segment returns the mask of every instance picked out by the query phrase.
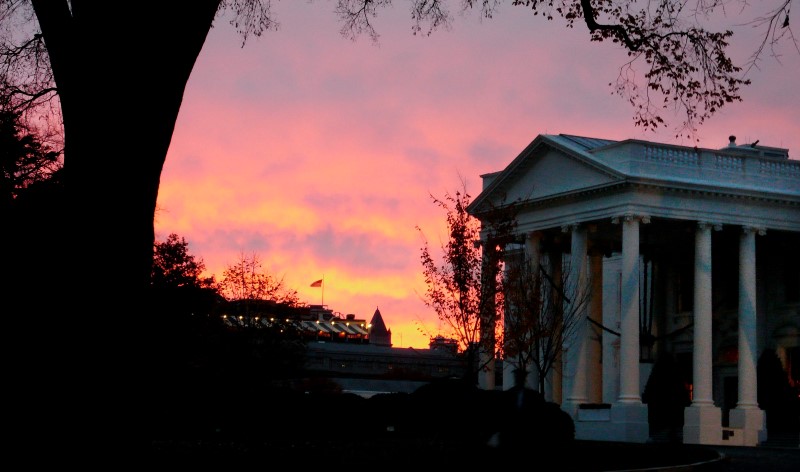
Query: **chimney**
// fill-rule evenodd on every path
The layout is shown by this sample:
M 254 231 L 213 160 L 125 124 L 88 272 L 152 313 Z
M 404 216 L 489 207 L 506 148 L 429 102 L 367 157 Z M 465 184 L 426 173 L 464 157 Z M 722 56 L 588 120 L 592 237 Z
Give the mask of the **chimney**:
M 729 148 L 733 147 L 737 147 L 736 142 L 736 136 L 732 135 L 730 135 L 729 138 L 729 142 L 728 146 Z

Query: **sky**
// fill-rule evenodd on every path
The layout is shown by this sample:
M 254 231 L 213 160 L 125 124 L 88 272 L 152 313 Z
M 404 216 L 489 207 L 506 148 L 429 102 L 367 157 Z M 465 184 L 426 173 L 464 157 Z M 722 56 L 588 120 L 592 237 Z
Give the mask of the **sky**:
M 759 140 L 762 145 L 789 148 L 790 159 L 800 158 L 800 51 L 784 45 L 779 60 L 768 59 L 747 74 L 753 83 L 742 91 L 744 102 L 731 104 L 700 127 L 694 140 L 675 137 L 681 116 L 666 112 L 670 125 L 654 133 L 633 125 L 633 108 L 610 88 L 627 56 L 612 44 L 592 43 L 582 23 L 569 30 L 561 20 L 546 21 L 523 7 L 504 6 L 488 21 L 473 11 L 462 17 L 454 1 L 452 28 L 414 37 L 411 16 L 405 1 L 381 10 L 373 22 L 380 36 L 377 45 L 365 36 L 353 41 L 342 37 L 333 2 L 272 2 L 280 28 L 249 39 L 242 48 L 242 38 L 226 21 L 218 21 L 210 33 L 189 81 L 162 175 L 155 222 L 157 241 L 175 233 L 186 239 L 190 253 L 205 263 L 206 273 L 221 280 L 224 269 L 245 256 L 257 256 L 264 272 L 279 278 L 307 304 L 324 304 L 335 312 L 369 321 L 378 308 L 397 347 L 427 348 L 430 337 L 448 334 L 446 326 L 422 300 L 426 289 L 420 257 L 425 241 L 436 251 L 446 239 L 445 212 L 431 201 L 466 187 L 473 199 L 481 191 L 481 174 L 502 170 L 539 134 L 570 134 L 618 140 L 637 139 L 715 149 L 725 147 L 731 134 L 741 143 Z M 731 42 L 734 60 L 744 63 L 758 43 L 757 31 L 742 23 L 753 15 L 725 19 L 736 32 Z M 322 287 L 309 286 L 318 279 L 325 279 Z

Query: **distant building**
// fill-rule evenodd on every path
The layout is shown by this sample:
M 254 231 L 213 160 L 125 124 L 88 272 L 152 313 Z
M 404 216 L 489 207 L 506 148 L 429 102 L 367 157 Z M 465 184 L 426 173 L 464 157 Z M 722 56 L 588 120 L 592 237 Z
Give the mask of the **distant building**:
M 387 328 L 380 311 L 377 307 L 367 328 L 369 334 L 366 343 L 337 343 L 316 341 L 307 343 L 307 362 L 306 367 L 311 375 L 329 377 L 339 384 L 344 391 L 356 393 L 363 396 L 369 396 L 379 393 L 411 393 L 419 387 L 436 379 L 464 376 L 464 359 L 458 354 L 456 349 L 441 349 L 446 342 L 443 337 L 433 338 L 429 349 L 406 348 L 392 348 L 391 330 Z M 454 346 L 456 341 L 449 340 Z
M 691 405 L 683 409 L 682 441 L 686 443 L 755 446 L 768 439 L 767 420 L 757 397 L 757 359 L 767 348 L 778 353 L 789 385 L 800 395 L 800 161 L 790 160 L 788 150 L 754 143 L 738 144 L 732 135 L 728 145 L 715 150 L 631 140 L 619 141 L 562 134 L 538 136 L 502 170 L 483 175 L 483 188 L 467 211 L 485 223 L 489 210 L 513 202 L 517 204 L 518 244 L 506 248 L 509 254 L 522 251 L 544 270 L 559 270 L 561 260 L 570 262 L 574 279 L 592 298 L 573 335 L 566 339 L 561 363 L 546 381 L 546 399 L 556 402 L 575 419 L 577 438 L 643 442 L 650 440 L 647 405 L 642 403 L 642 393 L 656 359 L 663 354 L 674 355 L 691 396 Z M 494 386 L 496 370 L 483 373 L 482 386 Z M 514 362 L 505 361 L 507 371 Z
M 256 326 L 268 326 L 274 323 L 287 323 L 297 330 L 305 340 L 365 344 L 369 342 L 369 329 L 365 320 L 356 318 L 352 313 L 342 316 L 320 305 L 313 305 L 296 307 L 284 305 L 266 300 L 246 300 L 228 303 L 223 311 L 223 317 L 229 325 Z
M 464 376 L 464 358 L 458 354 L 456 341 L 439 336 L 432 338 L 429 349 L 406 348 L 393 348 L 391 340 L 391 331 L 387 327 L 377 306 L 370 322 L 356 318 L 354 314 L 341 315 L 322 305 L 314 305 L 299 307 L 288 307 L 268 301 L 251 301 L 230 304 L 222 318 L 232 326 L 266 326 L 278 322 L 289 324 L 298 331 L 306 343 L 306 369 L 309 376 L 328 378 L 339 384 L 344 391 L 370 396 L 379 393 L 410 393 L 420 386 L 436 379 Z

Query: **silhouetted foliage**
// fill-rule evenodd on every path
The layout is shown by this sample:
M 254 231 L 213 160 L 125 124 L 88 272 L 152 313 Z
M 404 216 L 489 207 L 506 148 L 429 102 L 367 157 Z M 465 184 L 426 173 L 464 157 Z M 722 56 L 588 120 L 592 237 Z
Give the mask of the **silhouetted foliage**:
M 221 293 L 229 300 L 237 301 L 246 306 L 248 301 L 270 300 L 283 305 L 292 306 L 299 306 L 299 298 L 296 290 L 286 287 L 283 278 L 279 279 L 263 270 L 260 258 L 256 253 L 249 255 L 241 254 L 239 258 L 234 264 L 228 265 L 223 274 L 223 278 L 219 284 Z
M 0 95 L 0 212 L 4 221 L 3 239 L 6 243 L 8 269 L 17 269 L 16 279 L 24 281 L 19 288 L 8 290 L 12 298 L 27 293 L 26 288 L 32 288 L 29 284 L 43 276 L 48 266 L 35 264 L 36 258 L 30 251 L 38 248 L 42 250 L 56 245 L 50 230 L 52 224 L 60 220 L 64 202 L 64 173 L 60 151 L 43 142 L 35 130 L 28 126 L 20 113 L 7 106 L 7 97 Z
M 767 431 L 800 431 L 800 400 L 793 391 L 787 374 L 780 359 L 774 349 L 765 349 L 757 361 L 757 395 L 759 407 L 765 410 L 767 418 Z
M 458 380 L 454 383 L 438 382 L 411 394 L 380 394 L 364 399 L 351 394 L 308 394 L 292 389 L 272 389 L 256 401 L 248 403 L 242 398 L 227 397 L 216 405 L 224 404 L 230 413 L 249 407 L 248 414 L 231 417 L 222 414 L 213 418 L 212 428 L 190 417 L 189 424 L 200 428 L 203 435 L 187 433 L 178 439 L 154 441 L 148 456 L 152 464 L 230 469 L 263 467 L 264 463 L 279 457 L 287 457 L 311 468 L 344 468 L 381 467 L 393 469 L 430 468 L 447 470 L 498 467 L 503 469 L 519 467 L 521 460 L 557 461 L 559 470 L 638 470 L 656 467 L 684 466 L 709 461 L 719 456 L 713 448 L 695 445 L 642 444 L 599 441 L 574 441 L 572 419 L 554 403 L 545 402 L 532 390 L 526 391 L 529 408 L 523 408 L 517 426 L 529 427 L 514 438 L 503 414 L 518 411 L 516 391 L 480 391 Z M 453 407 L 446 401 L 454 395 L 475 401 L 462 417 L 481 412 L 492 412 L 479 423 L 449 423 Z M 485 441 L 484 431 L 506 431 L 506 440 L 493 447 Z M 452 435 L 451 430 L 465 424 L 470 426 Z
M 367 426 L 369 430 L 378 433 L 390 432 L 405 433 L 408 428 L 408 416 L 413 414 L 412 399 L 411 394 L 403 392 L 395 393 L 381 393 L 374 395 L 369 398 L 369 407 L 366 414 Z
M 0 96 L 0 209 L 8 209 L 19 196 L 26 191 L 35 191 L 34 186 L 39 185 L 52 179 L 57 171 L 62 169 L 61 152 L 42 142 L 37 134 L 24 123 L 20 113 L 7 108 Z
M 188 252 L 188 243 L 185 238 L 179 237 L 176 233 L 172 233 L 163 241 L 156 241 L 154 245 L 154 257 L 151 282 L 154 287 L 161 287 L 168 288 L 193 286 L 198 287 L 210 287 L 214 285 L 214 277 L 202 277 L 205 267 L 202 258 L 198 258 Z
M 260 427 L 254 417 L 263 418 L 261 414 L 254 414 L 249 405 L 254 402 L 258 404 L 290 380 L 300 376 L 305 360 L 305 347 L 296 328 L 285 321 L 284 306 L 262 300 L 251 301 L 244 309 L 238 301 L 229 302 L 219 294 L 212 278 L 203 278 L 204 262 L 189 253 L 187 240 L 171 233 L 166 240 L 155 244 L 152 284 L 152 333 L 149 354 L 151 374 L 156 390 L 152 395 L 152 405 L 149 409 L 152 437 L 189 432 L 201 436 L 219 434 L 241 437 L 256 433 Z M 264 315 L 264 322 L 259 322 L 258 314 Z
M 593 2 L 586 0 L 572 0 L 557 4 L 534 0 L 514 0 L 510 4 L 529 8 L 534 14 L 550 20 L 560 17 L 569 29 L 581 23 L 587 27 L 592 42 L 610 42 L 628 51 L 628 59 L 621 67 L 616 82 L 609 83 L 615 93 L 630 103 L 634 110 L 634 123 L 646 129 L 655 129 L 667 124 L 662 112 L 672 109 L 684 115 L 683 123 L 677 128 L 679 133 L 693 134 L 697 125 L 701 124 L 728 104 L 741 101 L 740 89 L 751 82 L 741 77 L 742 67 L 734 63 L 726 51 L 733 31 L 706 31 L 701 21 L 725 9 L 725 2 L 697 2 L 694 8 L 686 8 L 683 2 L 666 1 L 653 5 L 634 2 Z M 795 40 L 789 24 L 790 1 L 779 1 L 777 7 L 766 15 L 754 19 L 750 25 L 763 28 L 764 38 L 751 58 L 750 67 L 754 67 L 770 47 L 774 47 L 784 40 L 793 48 Z M 361 0 L 342 0 L 336 10 L 344 24 L 341 32 L 354 39 L 361 34 L 367 34 L 376 42 L 379 36 L 371 20 L 384 3 Z M 453 18 L 446 0 L 413 0 L 412 4 L 413 32 L 430 35 L 435 30 L 449 27 Z M 464 10 L 479 8 L 482 17 L 489 19 L 501 8 L 502 2 L 494 1 L 472 2 L 462 2 Z
M 479 239 L 480 225 L 465 211 L 471 198 L 465 188 L 454 195 L 446 194 L 444 200 L 431 196 L 434 203 L 446 212 L 449 240 L 441 246 L 442 258 L 441 263 L 437 262 L 426 240 L 421 251 L 421 261 L 423 266 L 427 290 L 423 300 L 426 305 L 433 308 L 440 320 L 446 323 L 450 330 L 449 334 L 459 342 L 459 350 L 466 353 L 468 360 L 469 376 L 474 376 L 481 333 L 481 314 L 487 309 L 483 307 L 490 302 L 483 296 L 486 292 L 482 285 L 484 281 L 481 277 L 483 261 L 481 248 L 475 244 Z
M 215 311 L 223 299 L 219 294 L 213 277 L 203 277 L 204 265 L 202 260 L 189 253 L 188 242 L 183 238 L 172 232 L 164 241 L 156 241 L 154 245 L 154 259 L 151 282 L 153 322 L 163 329 L 169 327 L 173 329 L 176 336 L 181 336 L 185 327 L 183 323 L 194 323 L 193 317 L 207 317 Z
M 465 441 L 477 447 L 496 447 L 507 449 L 535 447 L 538 443 L 566 442 L 574 439 L 574 425 L 571 417 L 556 404 L 544 401 L 542 395 L 533 390 L 515 388 L 504 391 L 480 389 L 462 379 L 441 379 L 420 387 L 407 398 L 393 397 L 402 403 L 405 414 L 394 423 L 399 431 L 445 438 L 449 441 Z
M 446 212 L 448 240 L 440 246 L 440 259 L 433 253 L 426 239 L 421 250 L 421 260 L 427 288 L 422 301 L 434 310 L 441 321 L 445 322 L 449 330 L 447 334 L 458 341 L 460 350 L 466 354 L 469 381 L 475 382 L 479 371 L 486 368 L 486 363 L 494 359 L 503 336 L 497 333 L 498 320 L 504 311 L 501 268 L 506 243 L 510 242 L 515 224 L 515 213 L 506 208 L 497 210 L 484 226 L 466 211 L 472 199 L 466 188 L 466 183 L 462 181 L 462 188 L 453 194 L 446 193 L 443 199 L 431 195 L 432 201 Z M 486 360 L 478 359 L 481 352 L 486 354 Z M 422 235 L 422 229 L 416 228 Z
M 670 440 L 678 441 L 680 429 L 683 425 L 683 409 L 691 403 L 690 393 L 686 383 L 686 378 L 674 357 L 668 353 L 662 353 L 654 365 L 646 384 L 642 396 L 642 402 L 648 405 L 648 420 L 651 434 L 667 429 Z

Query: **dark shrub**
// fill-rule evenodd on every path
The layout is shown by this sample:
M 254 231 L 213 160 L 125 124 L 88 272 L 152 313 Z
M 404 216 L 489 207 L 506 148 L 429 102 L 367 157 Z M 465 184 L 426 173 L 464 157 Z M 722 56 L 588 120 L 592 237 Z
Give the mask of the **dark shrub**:
M 542 442 L 563 442 L 575 440 L 575 429 L 574 422 L 571 416 L 560 408 L 560 405 L 552 402 L 543 402 L 536 413 L 536 422 L 533 427 L 538 426 L 536 439 Z
M 409 393 L 385 393 L 374 395 L 368 399 L 368 419 L 367 428 L 371 431 L 378 433 L 383 432 L 403 432 L 408 429 L 409 417 L 413 412 L 410 407 L 411 399 Z
M 765 349 L 759 358 L 757 366 L 757 396 L 759 407 L 766 411 L 767 431 L 797 431 L 800 427 L 800 399 L 793 393 L 789 378 L 777 353 L 772 349 Z
M 662 354 L 656 362 L 648 379 L 641 399 L 648 407 L 648 421 L 651 435 L 661 431 L 667 431 L 671 440 L 679 440 L 679 434 L 683 426 L 683 409 L 691 403 L 689 391 L 686 385 L 678 364 L 673 356 L 669 354 Z
M 544 401 L 543 396 L 537 391 L 530 389 L 516 387 L 503 392 L 501 414 L 501 427 L 498 434 L 493 439 L 493 445 L 501 448 L 527 450 L 539 443 L 565 442 L 574 439 L 574 423 L 571 417 L 561 409 L 558 404 Z

